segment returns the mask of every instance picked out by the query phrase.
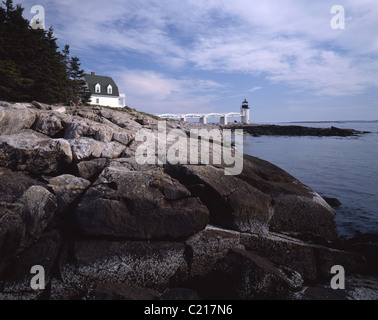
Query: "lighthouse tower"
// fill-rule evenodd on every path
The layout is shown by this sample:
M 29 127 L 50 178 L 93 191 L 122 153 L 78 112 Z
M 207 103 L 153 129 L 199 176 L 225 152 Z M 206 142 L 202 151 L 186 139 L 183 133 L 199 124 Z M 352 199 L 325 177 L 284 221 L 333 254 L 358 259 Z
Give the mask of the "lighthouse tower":
M 242 104 L 241 109 L 241 122 L 247 124 L 251 123 L 250 122 L 250 110 L 248 105 L 248 101 L 245 99 Z

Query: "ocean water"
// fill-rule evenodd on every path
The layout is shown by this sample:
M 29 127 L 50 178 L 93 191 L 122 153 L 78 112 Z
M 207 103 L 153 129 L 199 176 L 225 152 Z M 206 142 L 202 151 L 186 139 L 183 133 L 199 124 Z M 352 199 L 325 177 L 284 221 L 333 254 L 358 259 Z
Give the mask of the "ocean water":
M 372 134 L 365 134 L 353 137 L 300 137 L 268 136 L 254 137 L 250 135 L 244 135 L 244 153 L 266 160 L 280 167 L 314 190 L 322 196 L 333 197 L 341 200 L 342 206 L 336 209 L 336 219 L 339 235 L 347 237 L 360 233 L 378 233 L 378 122 L 339 122 L 337 123 L 285 123 L 288 125 L 299 125 L 315 127 L 327 127 L 334 126 L 340 128 L 350 128 L 362 131 L 370 131 Z M 286 125 L 283 123 L 275 123 L 281 125 Z

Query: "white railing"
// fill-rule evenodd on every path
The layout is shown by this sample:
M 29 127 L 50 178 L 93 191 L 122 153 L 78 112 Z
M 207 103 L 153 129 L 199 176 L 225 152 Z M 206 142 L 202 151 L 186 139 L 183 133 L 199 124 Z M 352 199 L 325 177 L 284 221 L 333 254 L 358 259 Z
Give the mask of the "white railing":
M 161 118 L 170 119 L 179 119 L 183 121 L 185 121 L 190 118 L 192 119 L 195 118 L 199 118 L 200 123 L 204 123 L 203 124 L 207 123 L 207 118 L 211 118 L 218 117 L 220 118 L 220 123 L 224 125 L 228 123 L 228 117 L 241 117 L 241 121 L 245 121 L 244 118 L 243 114 L 234 112 L 229 112 L 231 113 L 220 113 L 198 114 L 164 114 L 156 115 Z
M 223 117 L 237 117 L 242 116 L 241 113 L 232 112 L 230 113 L 225 113 L 221 114 L 219 113 L 199 114 L 158 114 L 157 116 L 161 118 L 183 119 L 184 118 L 202 118 Z

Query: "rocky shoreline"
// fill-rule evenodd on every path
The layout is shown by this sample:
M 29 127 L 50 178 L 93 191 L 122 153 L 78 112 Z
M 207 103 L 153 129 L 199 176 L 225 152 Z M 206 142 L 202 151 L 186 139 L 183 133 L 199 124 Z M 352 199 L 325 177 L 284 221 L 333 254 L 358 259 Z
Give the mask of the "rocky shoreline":
M 243 172 L 237 176 L 225 176 L 223 164 L 193 165 L 140 165 L 135 160 L 135 153 L 139 144 L 135 139 L 136 132 L 143 127 L 157 134 L 157 119 L 135 112 L 119 111 L 98 107 L 49 106 L 37 102 L 18 104 L 0 102 L 0 300 L 23 299 L 70 300 L 74 299 L 183 300 L 210 299 L 378 299 L 377 248 L 378 241 L 373 234 L 344 240 L 338 237 L 335 221 L 335 210 L 314 191 L 281 169 L 264 160 L 244 155 Z M 331 268 L 335 265 L 344 266 L 346 273 L 346 290 L 330 290 Z M 42 290 L 31 289 L 31 268 L 36 265 L 44 266 L 46 287 Z M 194 125 L 167 121 L 167 130 L 179 128 L 187 130 Z

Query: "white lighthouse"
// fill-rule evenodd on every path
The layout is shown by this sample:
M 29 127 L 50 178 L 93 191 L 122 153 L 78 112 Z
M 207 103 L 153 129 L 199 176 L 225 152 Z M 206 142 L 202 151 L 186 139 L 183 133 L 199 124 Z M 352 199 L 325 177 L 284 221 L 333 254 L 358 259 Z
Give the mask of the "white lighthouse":
M 250 122 L 250 110 L 248 105 L 248 101 L 245 99 L 242 104 L 241 109 L 241 122 L 247 124 L 251 123 Z

